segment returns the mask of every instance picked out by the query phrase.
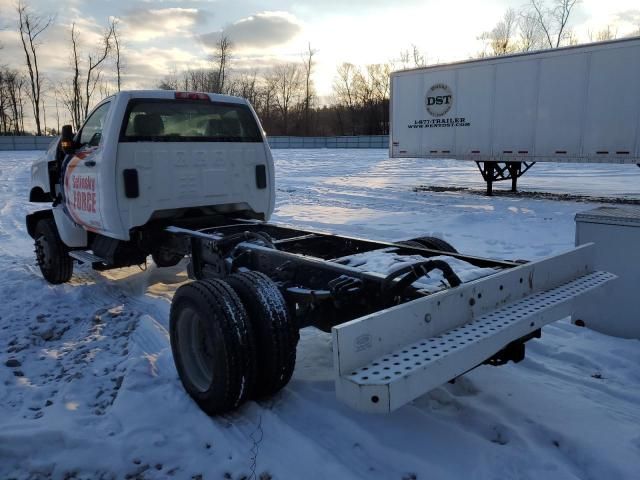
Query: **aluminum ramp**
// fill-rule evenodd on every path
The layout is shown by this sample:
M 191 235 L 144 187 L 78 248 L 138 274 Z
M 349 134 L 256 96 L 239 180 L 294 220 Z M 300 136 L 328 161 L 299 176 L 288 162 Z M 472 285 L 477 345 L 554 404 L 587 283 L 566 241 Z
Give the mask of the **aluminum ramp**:
M 405 304 L 364 317 L 333 328 L 334 365 L 336 376 L 336 390 L 338 398 L 358 410 L 375 413 L 390 412 L 448 381 L 481 364 L 512 342 L 530 334 L 547 324 L 572 315 L 580 296 L 616 278 L 612 273 L 592 271 L 590 244 L 564 254 L 514 268 Z

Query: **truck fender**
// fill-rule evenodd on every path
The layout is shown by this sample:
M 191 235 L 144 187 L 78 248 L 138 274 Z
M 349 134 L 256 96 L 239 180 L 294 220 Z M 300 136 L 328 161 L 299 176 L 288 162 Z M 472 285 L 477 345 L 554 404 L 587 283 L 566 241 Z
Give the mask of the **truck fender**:
M 72 248 L 82 247 L 83 248 L 88 246 L 87 232 L 84 228 L 78 225 L 64 212 L 63 208 L 60 204 L 52 210 L 58 232 L 64 244 Z
M 27 231 L 30 236 L 35 239 L 34 234 L 35 236 L 35 229 L 38 222 L 42 219 L 48 218 L 52 218 L 53 214 L 51 208 L 46 210 L 42 210 L 31 213 L 26 216 L 26 223 Z
M 29 202 L 52 202 L 53 198 L 49 192 L 45 192 L 40 186 L 36 186 L 31 189 L 29 196 Z
M 31 213 L 26 216 L 26 221 L 27 231 L 30 236 L 35 239 L 35 229 L 38 222 L 43 219 L 50 218 L 54 219 L 59 234 L 64 244 L 70 247 L 86 247 L 88 242 L 87 239 L 87 232 L 81 227 L 77 225 L 66 215 L 61 207 L 55 207 L 52 209 L 42 210 Z

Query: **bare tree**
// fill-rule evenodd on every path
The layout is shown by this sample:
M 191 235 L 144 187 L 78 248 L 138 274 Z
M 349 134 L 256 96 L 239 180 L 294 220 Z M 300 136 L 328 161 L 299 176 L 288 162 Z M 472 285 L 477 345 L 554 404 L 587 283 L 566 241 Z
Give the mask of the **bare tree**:
M 355 87 L 354 85 L 356 77 L 358 73 L 356 66 L 350 63 L 344 63 L 338 66 L 336 79 L 334 80 L 333 89 L 339 103 L 345 105 L 349 108 L 355 107 L 356 101 Z
M 123 69 L 123 65 L 121 55 L 121 34 L 119 26 L 120 22 L 118 18 L 114 17 L 111 22 L 110 30 L 113 41 L 114 52 L 116 72 L 117 78 L 117 91 L 119 92 L 121 89 L 122 80 L 121 82 L 121 76 Z
M 178 90 L 178 73 L 174 67 L 160 82 L 156 87 L 163 90 Z
M 10 118 L 8 114 L 8 100 L 5 85 L 6 80 L 5 75 L 5 71 L 0 68 L 0 134 L 6 134 L 9 129 L 9 122 Z M 2 48 L 0 44 L 0 49 Z
M 480 37 L 486 44 L 489 49 L 489 54 L 494 56 L 510 54 L 518 50 L 514 37 L 518 25 L 516 12 L 510 8 L 505 13 L 502 18 L 491 31 L 483 33 Z
M 346 63 L 339 66 L 333 86 L 334 99 L 335 103 L 333 107 L 339 134 L 370 134 L 375 135 L 388 133 L 389 123 L 389 110 L 390 74 L 395 66 L 395 62 L 383 64 L 371 64 L 361 67 Z
M 411 44 L 411 49 L 405 49 L 400 51 L 399 59 L 393 61 L 394 65 L 398 68 L 402 69 L 423 67 L 427 65 L 427 58 L 425 53 L 421 51 L 419 47 L 415 44 Z
M 540 27 L 537 17 L 528 11 L 525 11 L 520 14 L 518 21 L 519 50 L 523 52 L 527 52 L 541 49 L 544 44 L 543 33 Z
M 24 116 L 23 112 L 25 79 L 18 71 L 4 68 L 0 72 L 0 128 L 3 133 L 11 133 L 15 135 L 19 135 L 24 133 Z
M 411 63 L 410 59 L 411 57 L 410 53 L 408 49 L 403 49 L 405 50 L 401 50 L 398 59 L 394 60 L 394 64 L 395 64 L 397 69 L 403 70 L 406 69 L 411 68 Z
M 228 84 L 228 94 L 239 96 L 245 98 L 256 108 L 258 107 L 259 97 L 258 78 L 258 74 L 256 70 L 247 73 L 243 73 L 238 76 L 231 77 L 231 78 Z
M 359 68 L 354 78 L 355 93 L 357 99 L 359 112 L 358 116 L 362 127 L 362 133 L 371 134 L 386 133 L 388 124 L 388 114 L 387 116 L 389 89 L 389 83 L 386 77 L 391 71 L 383 64 L 369 64 L 363 68 Z
M 274 102 L 282 118 L 283 130 L 285 135 L 289 134 L 291 110 L 301 96 L 303 83 L 300 65 L 293 63 L 288 63 L 274 67 L 271 78 L 275 93 Z
M 25 57 L 26 64 L 30 82 L 30 95 L 36 128 L 36 135 L 42 135 L 40 116 L 41 96 L 42 79 L 40 73 L 38 62 L 38 49 L 41 44 L 39 36 L 44 33 L 53 22 L 54 17 L 46 17 L 33 13 L 28 6 L 20 0 L 17 4 L 16 8 L 18 15 L 18 28 Z
M 603 41 L 612 40 L 617 38 L 618 31 L 610 25 L 607 25 L 606 27 L 598 31 L 594 32 L 589 31 L 588 34 L 590 41 Z
M 342 63 L 337 70 L 337 75 L 333 84 L 333 91 L 336 103 L 338 107 L 336 112 L 341 133 L 344 134 L 348 131 L 355 136 L 355 114 L 357 105 L 356 88 L 356 79 L 358 74 L 358 70 L 356 66 L 350 63 Z M 346 120 L 341 113 L 343 109 L 347 111 L 349 115 L 350 125 L 351 129 L 347 129 Z
M 308 43 L 308 48 L 305 54 L 304 63 L 305 84 L 304 105 L 303 103 L 304 113 L 304 129 L 305 135 L 309 135 L 310 111 L 315 95 L 315 91 L 312 78 L 314 63 L 313 58 L 317 51 L 312 48 L 310 43 Z
M 58 91 L 63 103 L 69 112 L 72 123 L 76 130 L 79 129 L 83 119 L 82 114 L 82 107 L 83 103 L 80 85 L 80 55 L 78 41 L 78 33 L 74 22 L 71 27 L 70 37 L 72 50 L 71 53 L 71 61 L 73 72 L 69 87 L 61 84 Z
M 411 45 L 412 48 L 412 52 L 411 50 L 414 67 L 422 67 L 426 66 L 427 62 L 426 61 L 426 56 L 419 48 L 419 47 L 414 44 Z
M 111 46 L 112 31 L 109 27 L 102 36 L 101 45 L 98 52 L 86 54 L 86 61 L 82 60 L 83 55 L 80 50 L 79 33 L 74 22 L 71 27 L 71 65 L 73 73 L 69 85 L 60 85 L 59 93 L 63 103 L 69 112 L 74 126 L 78 130 L 88 114 L 91 106 L 91 100 L 96 89 L 100 83 L 102 67 L 110 52 Z
M 217 93 L 226 93 L 225 90 L 229 67 L 232 59 L 233 44 L 228 36 L 223 33 L 220 37 L 216 44 L 216 50 L 213 56 L 213 58 L 216 74 L 214 88 L 210 90 Z
M 262 78 L 260 84 L 257 88 L 256 97 L 256 105 L 258 109 L 261 120 L 266 129 L 270 126 L 273 126 L 274 113 L 276 108 L 274 99 L 276 95 L 275 90 L 276 86 L 272 75 L 268 74 Z
M 572 13 L 574 9 L 580 2 L 580 0 L 552 0 L 551 6 L 548 7 L 545 0 L 530 0 L 529 8 L 532 14 L 537 20 L 549 48 L 558 48 L 564 42 L 571 41 L 572 35 L 568 28 L 568 24 Z
M 58 133 L 61 131 L 60 124 L 60 117 L 58 99 L 58 95 L 56 90 L 54 89 L 55 100 L 56 120 L 56 133 Z
M 102 71 L 101 70 L 101 66 L 108 56 L 111 48 L 111 42 L 112 32 L 109 28 L 103 35 L 101 40 L 102 44 L 100 49 L 97 53 L 89 54 L 87 56 L 87 67 L 85 83 L 84 110 L 84 117 L 86 118 L 89 112 L 91 98 L 100 79 Z

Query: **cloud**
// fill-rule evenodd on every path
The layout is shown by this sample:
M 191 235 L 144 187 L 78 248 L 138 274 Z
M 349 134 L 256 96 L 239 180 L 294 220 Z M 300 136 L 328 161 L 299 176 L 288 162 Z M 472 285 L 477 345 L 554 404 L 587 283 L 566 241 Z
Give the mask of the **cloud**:
M 126 59 L 127 69 L 130 73 L 138 75 L 142 77 L 161 77 L 170 73 L 174 70 L 179 71 L 188 68 L 197 68 L 205 65 L 198 56 L 179 47 L 165 48 L 151 47 L 140 50 L 129 52 Z
M 626 23 L 631 24 L 640 28 L 640 9 L 631 9 L 623 11 L 617 13 L 614 18 L 617 23 Z
M 203 24 L 207 17 L 206 12 L 200 9 L 175 7 L 155 9 L 137 8 L 129 10 L 122 18 L 126 32 L 126 36 L 128 40 L 139 42 L 145 42 L 156 38 L 163 37 L 181 35 L 192 35 L 193 28 Z
M 227 35 L 233 44 L 240 48 L 248 48 L 259 47 L 263 49 L 285 43 L 295 37 L 302 29 L 299 21 L 294 16 L 287 12 L 276 11 L 272 12 L 266 11 L 239 20 L 229 25 L 221 31 L 210 32 L 201 36 L 201 40 L 206 47 L 214 48 L 221 35 Z

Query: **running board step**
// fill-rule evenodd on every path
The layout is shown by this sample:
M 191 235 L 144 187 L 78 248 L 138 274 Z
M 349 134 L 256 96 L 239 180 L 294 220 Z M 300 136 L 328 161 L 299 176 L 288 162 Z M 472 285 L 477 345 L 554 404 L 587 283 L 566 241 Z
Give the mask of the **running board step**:
M 566 282 L 554 288 L 534 293 L 485 313 L 455 327 L 387 351 L 358 366 L 353 361 L 353 356 L 375 344 L 384 342 L 383 331 L 374 331 L 349 338 L 348 344 L 340 340 L 340 329 L 349 329 L 349 324 L 334 328 L 334 358 L 336 373 L 336 392 L 339 399 L 358 410 L 374 413 L 390 412 L 485 362 L 510 343 L 529 335 L 547 324 L 572 315 L 574 308 L 574 299 L 615 279 L 615 275 L 605 272 L 591 272 Z M 425 315 L 424 322 L 428 323 L 433 320 L 430 313 Z M 436 300 L 438 306 L 445 303 L 445 297 L 441 296 L 442 300 Z M 457 313 L 454 308 L 449 314 L 454 317 Z M 443 293 L 453 294 L 457 288 Z M 458 302 L 467 302 L 466 297 Z M 346 372 L 345 366 L 352 367 Z
M 106 259 L 98 256 L 90 252 L 81 250 L 74 250 L 69 252 L 69 256 L 75 259 L 81 263 L 87 263 L 92 265 L 95 264 L 105 264 L 107 263 Z

